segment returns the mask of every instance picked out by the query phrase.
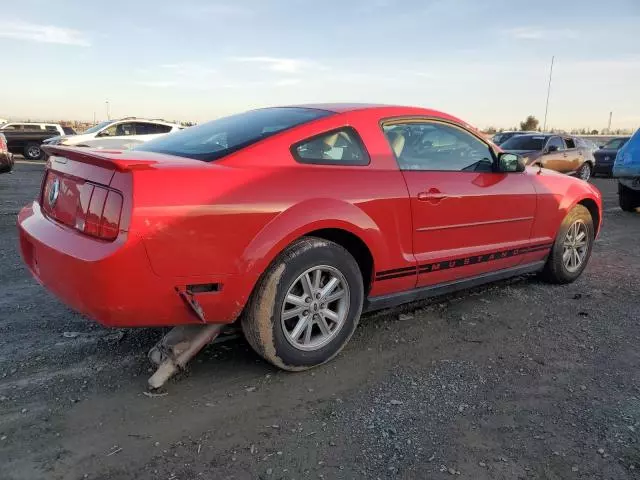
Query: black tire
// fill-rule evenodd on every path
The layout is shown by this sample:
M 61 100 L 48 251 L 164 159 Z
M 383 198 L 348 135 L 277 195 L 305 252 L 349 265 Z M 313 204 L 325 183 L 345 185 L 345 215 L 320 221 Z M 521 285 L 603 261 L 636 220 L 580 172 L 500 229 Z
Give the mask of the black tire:
M 581 167 L 580 167 L 576 173 L 576 176 L 584 181 L 588 181 L 591 177 L 592 175 L 593 169 L 590 163 L 588 162 L 584 162 Z
M 640 207 L 640 193 L 628 188 L 623 185 L 619 183 L 618 187 L 619 205 L 622 210 L 628 212 L 635 212 L 635 208 Z
M 576 205 L 566 216 L 561 225 L 552 248 L 541 275 L 543 279 L 551 283 L 560 284 L 566 284 L 575 281 L 581 274 L 588 263 L 592 250 L 595 236 L 594 231 L 593 220 L 588 209 L 581 205 Z M 566 236 L 569 229 L 575 222 L 583 222 L 587 230 L 586 240 L 587 238 L 586 254 L 582 263 L 578 269 L 574 271 L 570 271 L 565 265 L 563 260 L 564 242 Z
M 329 361 L 338 354 L 347 343 L 355 331 L 362 311 L 364 296 L 363 279 L 357 263 L 348 251 L 339 245 L 323 239 L 312 237 L 306 237 L 295 242 L 285 249 L 272 263 L 261 277 L 256 286 L 242 318 L 242 326 L 245 337 L 254 350 L 267 361 L 284 370 L 293 371 L 305 370 Z M 349 288 L 348 310 L 342 325 L 333 338 L 325 345 L 315 350 L 307 351 L 294 347 L 287 338 L 281 320 L 281 314 L 285 296 L 298 277 L 309 269 L 320 265 L 333 267 L 341 273 Z
M 23 155 L 25 159 L 30 160 L 39 160 L 43 158 L 45 152 L 41 148 L 39 144 L 31 142 L 26 144 L 23 150 Z

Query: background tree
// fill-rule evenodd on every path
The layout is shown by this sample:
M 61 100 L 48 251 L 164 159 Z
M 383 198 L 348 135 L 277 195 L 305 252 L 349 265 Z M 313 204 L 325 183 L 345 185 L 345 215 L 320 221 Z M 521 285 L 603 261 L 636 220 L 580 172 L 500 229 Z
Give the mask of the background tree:
M 523 131 L 534 131 L 538 129 L 539 122 L 535 116 L 531 115 L 529 115 L 525 120 L 524 122 L 520 122 L 520 129 Z

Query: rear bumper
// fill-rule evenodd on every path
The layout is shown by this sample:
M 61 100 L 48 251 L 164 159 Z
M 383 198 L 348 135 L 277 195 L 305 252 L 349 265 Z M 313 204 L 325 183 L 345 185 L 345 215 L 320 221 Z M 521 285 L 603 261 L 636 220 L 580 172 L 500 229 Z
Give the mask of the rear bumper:
M 219 291 L 194 294 L 193 298 L 201 308 L 207 323 L 231 323 L 239 316 L 250 292 L 246 277 L 238 275 L 220 275 L 189 277 L 160 277 L 152 271 L 143 242 L 138 238 L 128 238 L 124 233 L 113 242 L 104 242 L 91 238 L 51 221 L 42 214 L 38 202 L 23 208 L 18 217 L 21 256 L 36 280 L 71 308 L 106 326 L 117 327 L 142 327 L 165 326 L 203 322 L 178 292 L 184 291 L 187 285 L 215 284 L 219 286 Z
M 613 162 L 610 163 L 597 163 L 595 164 L 593 173 L 600 174 L 611 174 L 613 169 Z

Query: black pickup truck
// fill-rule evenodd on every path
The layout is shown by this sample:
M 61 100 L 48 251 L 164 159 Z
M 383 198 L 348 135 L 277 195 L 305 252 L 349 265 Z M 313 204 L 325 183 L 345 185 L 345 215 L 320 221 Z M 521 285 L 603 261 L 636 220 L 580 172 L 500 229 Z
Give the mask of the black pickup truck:
M 10 153 L 23 155 L 25 159 L 32 160 L 39 160 L 43 158 L 44 152 L 41 148 L 42 142 L 46 139 L 59 135 L 57 131 L 46 131 L 38 130 L 24 131 L 2 130 L 0 128 L 0 132 L 5 136 L 8 149 Z

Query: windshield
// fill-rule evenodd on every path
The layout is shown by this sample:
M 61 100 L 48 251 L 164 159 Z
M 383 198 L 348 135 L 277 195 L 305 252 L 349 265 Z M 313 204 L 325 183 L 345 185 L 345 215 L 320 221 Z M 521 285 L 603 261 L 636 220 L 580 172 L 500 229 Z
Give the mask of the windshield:
M 155 139 L 133 149 L 135 150 L 161 153 L 207 161 L 213 161 L 225 156 L 282 131 L 332 114 L 332 112 L 307 108 L 285 107 L 283 108 L 270 108 L 255 110 L 219 119 Z
M 84 131 L 83 133 L 94 133 L 111 124 L 113 122 L 111 121 L 104 121 Z
M 546 141 L 546 137 L 542 136 L 533 136 L 522 135 L 518 136 L 514 136 L 500 146 L 505 150 L 542 150 Z
M 617 139 L 613 139 L 606 143 L 603 147 L 605 149 L 614 149 L 616 150 L 621 148 L 629 139 L 627 138 L 615 138 Z
M 497 144 L 499 144 L 508 138 L 508 134 L 497 134 L 493 136 L 492 141 Z

